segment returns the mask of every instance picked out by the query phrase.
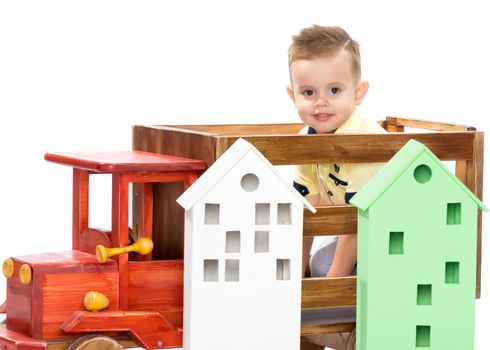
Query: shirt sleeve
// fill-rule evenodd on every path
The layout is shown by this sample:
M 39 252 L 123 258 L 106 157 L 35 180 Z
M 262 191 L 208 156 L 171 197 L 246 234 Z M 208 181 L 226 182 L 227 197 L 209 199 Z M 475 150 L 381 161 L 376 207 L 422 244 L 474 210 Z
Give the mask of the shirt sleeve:
M 346 189 L 346 193 L 355 193 L 359 191 L 370 179 L 385 163 L 350 163 L 348 170 L 348 185 Z
M 295 168 L 295 177 L 294 182 L 301 186 L 306 187 L 307 191 L 306 195 L 314 195 L 320 193 L 319 186 L 317 171 L 316 172 L 317 165 L 296 165 Z

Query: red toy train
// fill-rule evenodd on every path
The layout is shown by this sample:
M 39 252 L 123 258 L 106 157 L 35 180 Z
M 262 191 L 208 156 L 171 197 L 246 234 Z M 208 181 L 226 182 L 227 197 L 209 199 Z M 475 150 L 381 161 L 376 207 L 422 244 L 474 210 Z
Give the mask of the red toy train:
M 3 262 L 3 272 L 7 280 L 7 301 L 1 306 L 1 312 L 6 314 L 6 323 L 0 327 L 0 350 L 27 350 L 40 349 L 61 350 L 67 348 L 71 350 L 133 347 L 140 346 L 149 349 L 182 347 L 183 299 L 183 260 L 160 260 L 151 254 L 153 214 L 153 182 L 182 182 L 184 190 L 193 183 L 207 165 L 202 161 L 137 151 L 124 152 L 71 154 L 67 153 L 45 154 L 45 160 L 73 167 L 73 214 L 72 251 L 9 258 Z M 112 174 L 112 229 L 108 231 L 88 227 L 89 191 L 89 177 L 94 174 Z M 129 183 L 138 184 L 139 212 L 137 235 L 128 228 Z M 135 243 L 128 245 L 131 238 Z

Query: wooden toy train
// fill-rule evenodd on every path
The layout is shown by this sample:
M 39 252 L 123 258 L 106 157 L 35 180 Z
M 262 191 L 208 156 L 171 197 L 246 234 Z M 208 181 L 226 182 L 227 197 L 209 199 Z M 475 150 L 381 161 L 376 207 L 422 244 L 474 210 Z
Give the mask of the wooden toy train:
M 478 198 L 482 198 L 483 164 L 483 133 L 467 126 L 389 117 L 381 123 L 389 133 L 373 135 L 298 135 L 301 124 L 187 126 L 134 126 L 133 131 L 133 152 L 66 154 L 46 154 L 46 160 L 73 167 L 73 245 L 71 251 L 10 258 L 3 263 L 3 272 L 7 279 L 7 301 L 0 309 L 6 316 L 6 325 L 0 328 L 0 350 L 26 349 L 77 350 L 108 347 L 119 349 L 138 346 L 150 349 L 182 347 L 183 307 L 183 211 L 174 200 L 240 136 L 252 143 L 275 165 L 283 165 L 336 162 L 383 162 L 388 160 L 410 139 L 416 139 L 431 149 L 439 159 L 456 161 L 456 175 Z M 353 330 L 355 325 L 356 277 L 337 278 L 304 278 L 302 289 L 302 309 L 325 310 L 323 319 L 303 319 L 301 332 L 304 336 Z M 357 210 L 353 205 L 317 207 L 316 215 L 305 211 L 304 236 L 349 234 L 357 232 Z M 88 226 L 89 176 L 95 174 L 112 174 L 112 227 L 109 232 Z M 477 285 L 476 296 L 480 295 L 481 237 L 481 212 L 478 223 Z M 133 195 L 133 227 L 128 229 L 129 195 Z M 324 349 L 305 341 L 300 345 L 303 350 Z M 416 133 L 404 132 L 405 127 L 426 129 L 430 132 Z M 130 194 L 129 183 L 137 184 Z

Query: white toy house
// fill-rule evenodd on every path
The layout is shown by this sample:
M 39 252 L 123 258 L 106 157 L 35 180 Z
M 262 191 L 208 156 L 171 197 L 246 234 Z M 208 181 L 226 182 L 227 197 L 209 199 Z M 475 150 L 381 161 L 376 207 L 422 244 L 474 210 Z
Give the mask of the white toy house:
M 303 211 L 305 207 L 314 212 L 314 208 L 289 184 L 278 175 L 269 161 L 252 145 L 243 139 L 239 139 L 176 201 L 185 209 L 184 298 L 184 350 L 268 350 L 272 349 L 298 350 L 300 342 L 301 285 L 301 275 Z

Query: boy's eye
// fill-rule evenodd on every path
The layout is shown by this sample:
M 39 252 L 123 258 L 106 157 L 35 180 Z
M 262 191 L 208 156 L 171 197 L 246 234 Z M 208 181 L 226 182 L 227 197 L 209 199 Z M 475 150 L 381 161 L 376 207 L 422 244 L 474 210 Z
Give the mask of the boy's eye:
M 314 93 L 315 92 L 311 89 L 307 89 L 303 91 L 303 95 L 308 96 L 312 96 Z
M 336 94 L 340 93 L 341 90 L 339 89 L 341 88 L 335 87 L 331 88 L 330 90 L 332 94 Z

